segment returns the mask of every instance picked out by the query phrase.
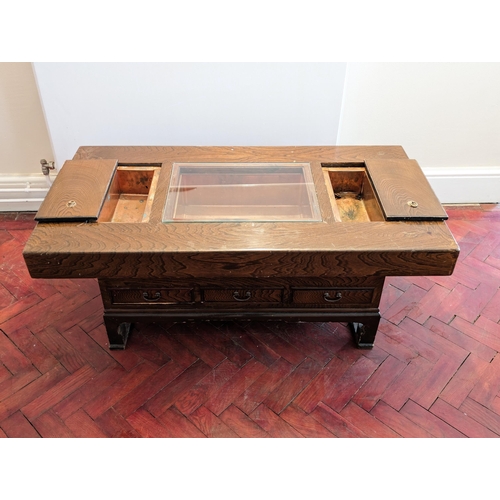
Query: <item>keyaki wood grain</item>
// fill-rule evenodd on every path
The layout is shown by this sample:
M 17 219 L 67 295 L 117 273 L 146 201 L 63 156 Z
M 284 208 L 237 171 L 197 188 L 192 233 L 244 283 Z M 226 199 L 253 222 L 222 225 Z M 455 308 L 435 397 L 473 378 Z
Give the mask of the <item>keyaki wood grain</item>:
M 415 160 L 373 159 L 369 158 L 366 163 L 367 168 L 387 220 L 403 220 L 413 218 L 423 220 L 441 220 L 446 219 L 447 215 L 436 196 L 430 188 L 430 184 Z
M 37 213 L 36 220 L 42 221 L 61 220 L 97 220 L 118 161 L 117 160 L 67 160 L 56 177 L 50 190 Z
M 131 224 L 126 223 L 40 224 L 27 243 L 24 254 L 33 277 L 75 278 L 80 277 L 146 278 L 237 276 L 278 276 L 292 273 L 296 276 L 328 276 L 447 275 L 452 272 L 458 253 L 458 247 L 444 222 L 397 222 L 378 221 L 347 223 L 336 222 L 326 185 L 322 166 L 336 164 L 357 166 L 366 161 L 406 161 L 404 150 L 396 146 L 357 147 L 105 147 L 81 147 L 72 161 L 105 161 L 109 158 L 119 158 L 119 165 L 162 165 L 148 222 Z M 310 162 L 323 221 L 306 223 L 230 223 L 161 223 L 173 162 Z
M 346 324 L 237 321 L 138 325 L 125 351 L 109 351 L 102 317 L 103 307 L 96 279 L 31 279 L 22 257 L 22 248 L 35 226 L 32 213 L 0 213 L 0 438 L 72 437 L 253 438 L 369 438 L 500 438 L 500 210 L 497 204 L 447 208 L 448 225 L 462 250 L 453 276 L 387 277 L 380 305 L 382 317 L 375 347 L 370 351 L 354 349 Z
M 206 225 L 191 223 L 181 231 L 172 225 L 128 224 L 111 224 L 98 228 L 91 224 L 65 226 L 48 224 L 38 226 L 26 245 L 24 255 L 33 277 L 96 277 L 151 278 L 191 276 L 209 277 L 230 271 L 232 276 L 277 276 L 296 266 L 296 276 L 312 274 L 310 269 L 314 267 L 318 276 L 365 275 L 446 275 L 453 271 L 459 249 L 444 223 L 419 222 L 399 223 L 370 222 L 353 225 L 339 223 L 334 230 L 321 223 L 309 228 L 307 238 L 296 233 L 296 226 L 284 224 L 270 232 L 263 230 L 262 224 L 256 223 L 244 233 L 236 226 L 213 223 Z M 165 241 L 171 253 L 165 252 Z M 224 251 L 219 250 L 224 241 Z

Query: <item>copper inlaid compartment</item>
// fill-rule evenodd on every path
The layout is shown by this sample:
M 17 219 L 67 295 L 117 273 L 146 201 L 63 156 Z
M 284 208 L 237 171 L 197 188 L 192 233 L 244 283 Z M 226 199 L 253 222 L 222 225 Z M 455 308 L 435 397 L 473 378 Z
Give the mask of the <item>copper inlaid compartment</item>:
M 334 214 L 336 220 L 342 222 L 356 222 L 383 221 L 384 217 L 377 199 L 372 185 L 364 167 L 324 167 L 323 170 L 327 189 Z
M 155 193 L 160 167 L 147 167 L 121 166 L 117 168 L 103 206 L 98 222 L 139 223 L 144 222 L 148 222 Z

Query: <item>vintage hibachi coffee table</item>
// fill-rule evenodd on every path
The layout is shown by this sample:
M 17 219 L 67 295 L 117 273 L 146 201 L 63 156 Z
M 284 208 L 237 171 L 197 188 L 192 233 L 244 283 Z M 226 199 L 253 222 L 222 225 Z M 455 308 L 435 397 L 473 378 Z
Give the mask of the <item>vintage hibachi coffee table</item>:
M 372 348 L 380 319 L 379 306 L 385 276 L 451 275 L 460 251 L 444 220 L 446 215 L 415 159 L 410 161 L 401 146 L 331 147 L 80 147 L 72 160 L 65 162 L 37 215 L 38 223 L 23 251 L 27 266 L 33 278 L 98 278 L 104 307 L 104 319 L 111 349 L 124 349 L 132 322 L 238 319 L 349 322 L 358 347 Z

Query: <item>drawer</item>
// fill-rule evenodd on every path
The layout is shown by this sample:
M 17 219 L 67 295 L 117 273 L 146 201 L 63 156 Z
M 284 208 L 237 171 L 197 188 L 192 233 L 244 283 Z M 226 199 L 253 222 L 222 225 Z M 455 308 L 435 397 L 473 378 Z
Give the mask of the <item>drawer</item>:
M 283 293 L 283 289 L 275 288 L 247 288 L 243 289 L 233 288 L 206 288 L 201 290 L 203 302 L 236 303 L 278 303 L 282 302 Z
M 340 307 L 358 305 L 365 305 L 373 303 L 374 288 L 292 288 L 292 303 L 297 304 L 318 305 Z
M 188 303 L 193 302 L 193 288 L 141 288 L 137 289 L 129 288 L 115 288 L 109 290 L 112 304 L 171 304 Z

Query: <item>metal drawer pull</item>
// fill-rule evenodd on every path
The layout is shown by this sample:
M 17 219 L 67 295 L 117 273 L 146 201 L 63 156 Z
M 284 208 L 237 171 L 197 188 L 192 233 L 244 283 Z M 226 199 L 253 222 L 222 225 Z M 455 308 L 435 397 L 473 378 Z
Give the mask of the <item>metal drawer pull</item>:
M 325 292 L 323 296 L 324 300 L 328 302 L 336 302 L 342 299 L 342 294 L 339 290 L 332 299 L 332 296 L 331 298 L 329 292 Z
M 244 297 L 240 297 L 240 293 L 238 291 L 234 291 L 236 292 L 233 292 L 233 298 L 237 301 L 248 301 L 251 297 L 251 292 L 249 291 L 246 292 Z
M 158 290 L 154 295 L 155 296 L 151 297 L 149 296 L 149 292 L 143 292 L 143 297 L 145 301 L 154 302 L 152 301 L 157 301 L 161 298 L 161 294 Z

